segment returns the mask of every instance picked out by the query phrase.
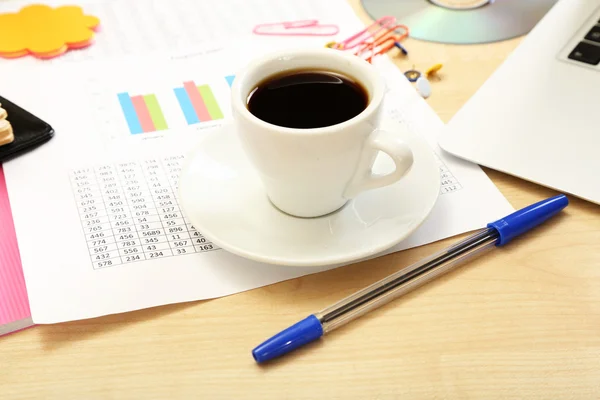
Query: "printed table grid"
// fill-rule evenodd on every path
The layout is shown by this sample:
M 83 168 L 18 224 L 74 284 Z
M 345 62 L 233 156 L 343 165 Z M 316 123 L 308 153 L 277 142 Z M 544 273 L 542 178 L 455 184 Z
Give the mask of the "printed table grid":
M 171 156 L 140 161 L 108 164 L 71 171 L 70 178 L 89 252 L 90 257 L 94 270 L 134 262 L 210 251 L 220 249 L 194 228 L 182 211 L 176 197 L 178 180 L 183 156 Z
M 459 181 L 452 174 L 438 154 L 434 151 L 435 157 L 440 169 L 440 175 L 441 181 L 440 194 L 446 194 L 458 191 L 463 188 Z M 396 108 L 388 111 L 388 115 L 394 120 L 399 123 L 406 126 L 406 128 L 414 132 L 419 132 L 418 128 L 413 125 L 415 124 L 408 123 L 409 119 L 405 118 L 400 110 Z
M 179 173 L 184 156 L 180 155 L 139 161 L 108 164 L 73 170 L 69 175 L 89 253 L 94 270 L 134 262 L 210 251 L 220 249 L 194 228 L 182 211 L 176 197 Z M 436 154 L 441 176 L 441 195 L 461 190 L 462 186 Z
M 434 153 L 440 169 L 441 179 L 441 183 L 440 194 L 445 194 L 457 191 L 463 188 L 460 183 L 453 175 L 440 158 L 436 153 Z

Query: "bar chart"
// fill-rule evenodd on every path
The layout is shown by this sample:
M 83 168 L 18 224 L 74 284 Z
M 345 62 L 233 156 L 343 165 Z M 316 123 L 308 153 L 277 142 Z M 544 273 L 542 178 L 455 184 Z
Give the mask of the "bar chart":
M 185 81 L 182 87 L 174 88 L 174 92 L 188 125 L 217 120 L 225 118 L 224 117 L 220 107 L 210 86 L 206 84 L 198 85 L 193 81 Z
M 155 94 L 139 95 L 132 96 L 127 92 L 117 93 L 119 102 L 130 132 L 133 135 L 169 129 L 161 107 Z
M 128 138 L 132 140 L 145 140 L 168 135 L 189 134 L 220 125 L 231 117 L 230 103 L 231 89 L 235 76 L 218 71 L 203 74 L 198 77 L 193 76 L 193 71 L 186 71 L 175 76 L 158 79 L 147 77 L 131 77 L 115 83 L 114 87 L 107 88 L 92 86 L 88 92 L 98 111 L 98 116 L 111 139 Z

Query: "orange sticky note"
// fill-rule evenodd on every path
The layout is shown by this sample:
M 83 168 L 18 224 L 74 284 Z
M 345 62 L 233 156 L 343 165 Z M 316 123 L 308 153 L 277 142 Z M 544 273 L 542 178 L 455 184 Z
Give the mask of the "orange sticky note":
M 17 13 L 8 13 L 0 14 L 0 56 L 7 58 L 20 57 L 29 54 L 39 58 L 51 58 L 62 54 L 71 48 L 80 48 L 88 46 L 93 42 L 95 32 L 100 22 L 98 18 L 88 15 L 84 15 L 83 10 L 77 6 L 63 6 L 55 8 L 39 4 L 35 4 L 24 7 Z

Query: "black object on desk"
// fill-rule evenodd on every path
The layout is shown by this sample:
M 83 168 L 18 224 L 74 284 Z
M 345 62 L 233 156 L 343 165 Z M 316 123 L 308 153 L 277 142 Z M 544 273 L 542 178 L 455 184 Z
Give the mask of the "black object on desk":
M 7 119 L 12 125 L 14 140 L 10 143 L 0 146 L 0 163 L 16 157 L 50 140 L 54 135 L 54 129 L 46 122 L 37 117 L 26 110 L 11 102 L 11 101 L 0 96 L 0 102 L 1 106 L 7 113 Z

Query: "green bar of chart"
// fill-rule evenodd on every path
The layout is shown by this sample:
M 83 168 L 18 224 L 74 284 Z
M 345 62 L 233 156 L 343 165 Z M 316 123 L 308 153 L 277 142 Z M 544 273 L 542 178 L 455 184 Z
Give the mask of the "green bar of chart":
M 144 95 L 144 99 L 149 111 L 156 130 L 163 130 L 168 129 L 168 127 L 165 119 L 156 97 L 153 93 L 148 95 Z
M 208 85 L 201 85 L 197 87 L 200 94 L 203 99 L 207 109 L 210 115 L 213 120 L 222 119 L 223 115 L 211 89 Z

